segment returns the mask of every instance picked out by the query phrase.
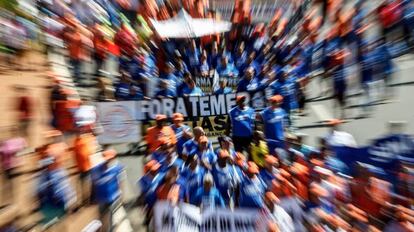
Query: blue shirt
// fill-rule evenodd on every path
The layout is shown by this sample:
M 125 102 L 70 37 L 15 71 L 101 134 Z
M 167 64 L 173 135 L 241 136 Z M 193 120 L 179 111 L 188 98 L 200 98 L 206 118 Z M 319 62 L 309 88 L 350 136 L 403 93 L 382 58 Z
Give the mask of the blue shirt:
M 191 139 L 189 140 L 183 144 L 183 154 L 189 155 L 189 156 L 193 155 L 197 152 L 198 148 L 198 142 L 193 139 Z M 210 150 L 213 151 L 212 143 L 210 141 L 208 146 Z
M 233 136 L 245 137 L 249 137 L 252 136 L 253 130 L 253 126 L 255 118 L 255 111 L 251 108 L 246 106 L 242 111 L 238 106 L 237 106 L 230 110 L 229 115 L 232 124 Z
M 266 170 L 267 169 L 262 169 L 259 174 L 263 181 L 266 185 L 268 187 L 272 186 L 272 181 L 277 178 L 276 177 L 273 173 Z
M 256 91 L 258 90 L 260 86 L 260 82 L 259 79 L 255 78 L 253 78 L 249 81 L 243 78 L 238 84 L 237 88 L 237 92 L 252 91 Z
M 200 64 L 199 68 L 199 72 L 202 73 L 208 72 L 209 70 L 209 66 L 207 61 L 205 61 L 201 64 Z
M 219 75 L 220 76 L 231 76 L 231 73 L 234 76 L 238 76 L 239 72 L 238 71 L 232 64 L 228 63 L 225 68 L 220 63 L 217 68 L 217 72 Z
M 214 180 L 215 185 L 218 190 L 225 201 L 227 205 L 228 204 L 230 200 L 230 195 L 233 188 L 235 187 L 236 183 L 235 183 L 233 170 L 229 164 L 226 165 L 226 167 L 222 168 L 217 164 L 216 163 L 213 167 L 212 172 Z
M 282 82 L 283 81 L 277 81 L 273 82 L 270 86 L 270 88 L 272 91 L 272 95 L 279 95 L 283 96 L 284 100 L 283 98 L 282 108 L 286 110 L 287 111 L 291 111 L 289 110 L 293 109 L 297 102 L 296 95 L 296 83 L 289 78 L 289 79 Z
M 185 96 L 202 96 L 204 95 L 202 91 L 199 87 L 196 86 L 192 89 L 190 89 L 187 85 L 183 88 L 182 93 Z
M 259 176 L 256 176 L 256 177 L 252 179 L 247 177 L 243 178 L 243 179 L 240 185 L 239 205 L 240 207 L 255 208 L 260 208 L 264 207 L 264 203 L 263 198 L 266 188 L 265 184 L 264 183 Z
M 242 68 L 245 64 L 247 60 L 247 54 L 248 53 L 244 52 L 240 55 L 242 56 L 236 57 L 235 62 L 235 67 L 238 69 L 239 73 L 243 71 Z
M 173 90 L 173 92 L 176 92 L 176 88 L 178 84 L 176 83 L 179 83 L 179 79 L 175 74 L 171 73 L 170 74 L 166 74 L 160 75 L 160 79 L 165 80 L 169 83 L 169 88 Z
M 189 126 L 185 125 L 178 127 L 177 126 L 173 124 L 174 125 L 171 125 L 172 130 L 176 133 L 175 134 L 177 141 L 176 147 L 177 151 L 177 154 L 180 155 L 182 154 L 183 148 L 184 143 L 190 140 L 191 139 L 185 138 L 183 137 L 183 133 L 184 131 L 188 132 L 191 130 Z
M 168 88 L 168 89 L 159 90 L 155 95 L 155 97 L 161 98 L 166 97 L 176 97 L 176 95 L 175 91 L 171 90 L 173 89 Z
M 173 162 L 169 163 L 168 164 L 166 159 L 165 159 L 161 162 L 160 173 L 167 173 L 170 168 L 174 167 L 178 167 L 179 172 L 181 172 L 183 170 L 184 164 L 183 160 L 179 159 L 181 158 L 175 157 L 177 158 L 174 158 Z
M 268 107 L 260 113 L 264 124 L 264 131 L 266 139 L 277 140 L 284 140 L 284 134 L 285 122 L 287 115 L 285 111 L 283 109 L 279 108 L 274 109 L 274 110 L 270 107 Z
M 232 89 L 229 87 L 225 87 L 224 89 L 222 88 L 217 89 L 214 93 L 215 95 L 226 94 L 232 93 Z
M 199 60 L 200 54 L 200 53 L 198 49 L 195 49 L 195 51 L 192 51 L 188 50 L 187 53 L 187 61 L 189 65 L 189 66 L 193 68 L 198 66 L 200 62 Z
M 219 206 L 224 208 L 225 207 L 223 199 L 220 194 L 218 190 L 216 188 L 212 187 L 209 192 L 206 192 L 203 187 L 200 187 L 195 194 L 194 197 L 190 197 L 190 204 L 197 205 L 197 206 L 202 205 L 203 209 L 206 209 L 212 207 Z
M 128 99 L 129 95 L 129 91 L 130 85 L 129 83 L 124 83 L 120 82 L 122 83 L 118 83 L 115 88 L 115 95 L 117 99 L 124 100 Z
M 194 171 L 192 170 L 188 167 L 184 168 L 181 174 L 181 177 L 185 180 L 186 186 L 186 196 L 187 196 L 189 200 L 194 194 L 197 190 L 198 188 L 202 187 L 203 183 L 203 178 L 205 174 L 205 169 L 198 165 Z

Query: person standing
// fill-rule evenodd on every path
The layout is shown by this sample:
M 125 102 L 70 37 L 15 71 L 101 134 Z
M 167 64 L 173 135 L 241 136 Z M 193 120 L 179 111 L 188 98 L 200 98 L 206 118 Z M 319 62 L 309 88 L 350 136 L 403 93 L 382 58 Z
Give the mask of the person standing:
M 239 152 L 248 151 L 248 147 L 252 139 L 253 129 L 255 117 L 255 111 L 250 107 L 245 105 L 246 97 L 241 95 L 236 97 L 236 104 L 238 105 L 229 111 L 229 119 L 230 121 L 229 126 L 232 128 L 228 128 L 228 135 L 232 129 L 232 138 L 235 148 L 235 150 Z
M 183 145 L 192 138 L 191 130 L 189 126 L 183 124 L 184 118 L 182 114 L 180 113 L 174 113 L 173 116 L 173 125 L 170 126 L 171 128 L 175 133 L 177 144 L 176 151 L 179 157 L 181 157 L 183 149 Z
M 212 173 L 216 187 L 220 193 L 224 200 L 226 206 L 230 206 L 230 201 L 233 196 L 233 192 L 240 181 L 235 176 L 234 170 L 229 163 L 230 158 L 230 154 L 226 150 L 221 150 L 218 155 L 218 159 L 216 164 L 213 167 Z
M 265 184 L 259 176 L 259 169 L 255 163 L 250 161 L 248 165 L 246 176 L 241 182 L 240 187 L 240 191 L 238 201 L 240 207 L 245 208 L 255 208 L 259 209 L 264 207 L 264 202 L 262 196 L 264 195 L 266 186 Z
M 70 62 L 70 63 L 72 67 L 72 73 L 74 81 L 78 84 L 79 84 L 81 77 L 82 59 L 83 61 L 84 56 L 83 52 L 83 47 L 82 36 L 79 29 L 77 24 L 73 25 L 75 26 L 69 26 L 68 31 L 65 35 L 65 37 L 67 44 L 67 48 L 69 52 Z
M 276 95 L 268 99 L 271 105 L 264 110 L 258 115 L 258 119 L 262 121 L 264 125 L 264 131 L 266 140 L 275 140 L 284 141 L 284 132 L 286 125 L 287 116 L 286 111 L 279 107 L 282 103 L 284 98 L 280 95 Z
M 162 138 L 163 138 L 167 139 L 172 146 L 175 146 L 176 142 L 177 142 L 175 133 L 174 132 L 171 128 L 170 126 L 165 125 L 165 123 L 167 119 L 166 115 L 156 115 L 155 119 L 156 121 L 156 126 L 151 127 L 147 129 L 147 134 L 145 138 L 145 139 L 147 143 L 147 154 L 150 154 L 154 152 L 161 144 Z
M 16 90 L 19 95 L 17 99 L 17 107 L 19 124 L 19 128 L 21 135 L 27 138 L 29 135 L 29 130 L 31 122 L 33 118 L 33 102 L 26 88 L 21 86 L 17 86 Z
M 96 24 L 93 31 L 93 41 L 94 49 L 95 69 L 95 75 L 97 76 L 99 75 L 99 71 L 103 66 L 106 59 L 107 53 L 106 55 L 107 51 L 108 44 L 100 28 L 100 24 Z

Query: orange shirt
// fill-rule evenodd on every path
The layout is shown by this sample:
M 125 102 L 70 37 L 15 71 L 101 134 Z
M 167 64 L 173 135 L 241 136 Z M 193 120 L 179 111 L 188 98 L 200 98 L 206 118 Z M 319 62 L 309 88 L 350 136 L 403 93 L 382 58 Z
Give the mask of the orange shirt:
M 179 185 L 175 184 L 171 186 L 166 186 L 168 185 L 164 184 L 160 186 L 157 191 L 157 199 L 160 200 L 169 200 L 175 202 L 179 201 L 178 200 L 180 188 Z
M 96 153 L 97 142 L 96 138 L 93 134 L 89 133 L 77 137 L 75 141 L 74 148 L 75 156 L 79 170 L 82 172 L 84 172 L 88 171 L 92 168 L 90 160 L 90 156 Z
M 161 129 L 155 126 L 147 129 L 147 134 L 145 138 L 150 152 L 154 152 L 160 145 L 160 140 L 163 136 L 164 137 L 172 144 L 176 144 L 177 140 L 174 131 L 170 128 L 172 127 L 166 126 L 162 127 Z
M 73 59 L 82 59 L 83 57 L 83 53 L 82 42 L 81 33 L 80 35 L 79 31 L 68 36 L 67 47 L 68 45 L 69 56 Z

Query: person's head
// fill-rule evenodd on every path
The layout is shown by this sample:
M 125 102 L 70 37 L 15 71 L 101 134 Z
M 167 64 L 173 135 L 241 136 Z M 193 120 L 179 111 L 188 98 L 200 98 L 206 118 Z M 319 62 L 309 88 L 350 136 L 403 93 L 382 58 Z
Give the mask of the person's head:
M 279 201 L 279 200 L 273 192 L 269 191 L 265 193 L 264 200 L 265 205 L 267 206 L 269 210 L 273 211 L 274 207 L 274 205 L 278 203 Z
M 270 103 L 272 108 L 275 109 L 279 107 L 281 106 L 279 105 L 281 105 L 283 101 L 283 97 L 280 95 L 274 95 L 276 96 L 272 96 L 269 100 Z
M 230 138 L 226 136 L 221 136 L 218 138 L 219 144 L 221 149 L 228 150 L 229 150 L 230 146 L 231 146 L 231 142 L 232 142 Z
M 185 72 L 183 76 L 184 80 L 184 82 L 188 84 L 192 79 L 191 73 L 189 72 Z
M 255 130 L 257 131 L 254 131 L 253 136 L 253 140 L 256 144 L 257 143 L 261 141 L 264 140 L 264 133 L 261 131 Z
M 252 67 L 250 67 L 246 69 L 244 77 L 246 80 L 252 80 L 254 76 L 254 68 Z
M 203 62 L 207 60 L 207 51 L 205 50 L 203 50 L 201 57 L 201 62 Z
M 196 85 L 195 81 L 191 78 L 190 78 L 187 83 L 187 86 L 190 88 L 188 89 L 193 89 L 197 86 Z
M 332 119 L 328 121 L 328 125 L 331 127 L 331 131 L 333 131 L 338 130 L 340 125 L 342 124 L 342 120 L 338 119 Z
M 197 142 L 199 141 L 201 137 L 205 135 L 204 129 L 203 128 L 198 126 L 199 127 L 195 127 L 193 130 L 194 138 Z
M 156 122 L 156 126 L 159 128 L 162 128 L 164 126 L 167 119 L 166 115 L 158 114 L 158 116 L 157 114 L 155 118 Z
M 180 113 L 174 113 L 173 116 L 173 121 L 174 125 L 179 126 L 181 126 L 183 121 L 184 121 L 184 116 Z
M 203 186 L 205 191 L 208 192 L 210 191 L 213 186 L 214 182 L 213 176 L 209 173 L 205 175 L 203 179 Z
M 239 108 L 244 108 L 246 99 L 247 98 L 243 95 L 240 95 L 236 96 L 236 103 Z
M 227 80 L 223 78 L 224 79 L 220 79 L 219 81 L 219 85 L 221 89 L 224 89 L 227 85 Z
M 167 74 L 171 74 L 174 70 L 174 66 L 171 62 L 167 62 L 165 66 L 165 73 Z
M 202 151 L 204 151 L 208 149 L 208 139 L 207 137 L 203 135 L 203 136 L 200 137 L 199 142 L 199 149 Z
M 273 169 L 273 168 L 278 166 L 278 160 L 275 156 L 271 155 L 267 155 L 265 158 L 265 166 L 266 170 L 267 170 L 271 172 Z
M 225 150 L 220 150 L 218 156 L 218 161 L 217 161 L 219 166 L 221 167 L 225 167 L 226 166 L 228 161 L 230 158 L 230 156 L 229 151 Z
M 249 161 L 248 164 L 246 175 L 250 178 L 255 178 L 258 173 L 259 175 L 259 169 L 256 163 L 255 163 L 251 161 Z

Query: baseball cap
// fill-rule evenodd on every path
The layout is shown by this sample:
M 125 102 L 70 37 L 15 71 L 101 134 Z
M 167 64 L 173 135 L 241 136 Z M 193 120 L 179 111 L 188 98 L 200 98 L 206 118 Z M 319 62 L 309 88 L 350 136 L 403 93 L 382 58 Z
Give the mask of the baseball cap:
M 256 163 L 255 163 L 251 161 L 249 161 L 248 164 L 248 170 L 247 168 L 248 173 L 254 174 L 258 174 L 259 173 L 259 169 Z
M 157 114 L 155 118 L 156 121 L 165 120 L 167 119 L 167 116 L 162 114 Z
M 271 103 L 272 102 L 276 102 L 279 103 L 283 101 L 283 96 L 279 95 L 275 95 L 273 96 L 269 99 Z
M 173 116 L 173 120 L 176 121 L 183 121 L 184 119 L 183 115 L 180 113 L 174 113 Z
M 236 102 L 245 101 L 246 97 L 247 96 L 242 95 L 238 95 L 237 97 L 236 95 Z

